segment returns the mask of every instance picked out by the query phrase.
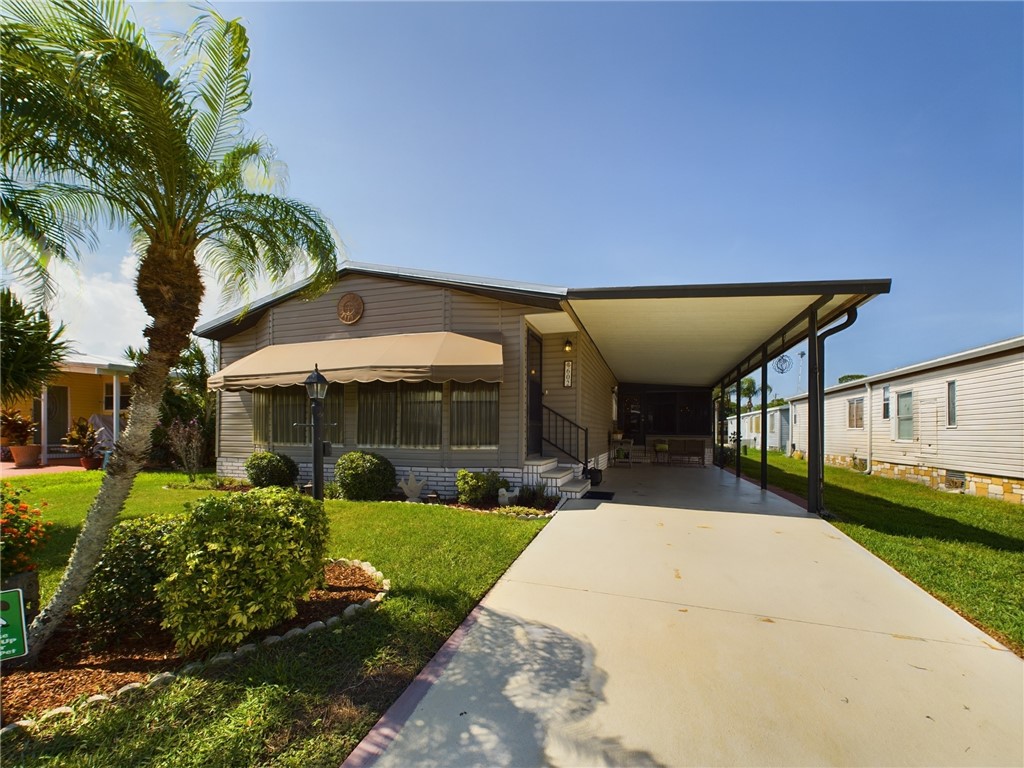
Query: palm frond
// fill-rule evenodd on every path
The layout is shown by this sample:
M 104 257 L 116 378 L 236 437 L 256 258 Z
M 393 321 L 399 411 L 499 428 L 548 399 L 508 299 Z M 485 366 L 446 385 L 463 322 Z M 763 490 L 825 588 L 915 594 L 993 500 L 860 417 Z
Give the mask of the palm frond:
M 245 125 L 242 116 L 251 106 L 250 78 L 248 70 L 249 50 L 248 38 L 245 28 L 236 20 L 225 20 L 212 9 L 197 18 L 184 37 L 183 53 L 195 56 L 185 78 L 194 114 L 189 127 L 189 138 L 193 150 L 203 163 L 217 164 L 242 139 Z
M 323 292 L 332 285 L 337 275 L 337 258 L 339 247 L 331 225 L 316 208 L 295 200 L 261 194 L 239 193 L 218 202 L 210 211 L 210 223 L 199 235 L 205 241 L 202 254 L 208 267 L 217 279 L 235 295 L 244 295 L 246 289 L 262 277 L 277 281 L 289 274 L 298 262 L 310 268 L 310 292 Z

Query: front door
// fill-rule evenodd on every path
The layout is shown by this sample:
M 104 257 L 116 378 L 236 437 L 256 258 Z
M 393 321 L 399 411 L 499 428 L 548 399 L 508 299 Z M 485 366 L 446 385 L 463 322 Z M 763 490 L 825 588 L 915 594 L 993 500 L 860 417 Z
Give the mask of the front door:
M 67 434 L 70 428 L 69 389 L 65 386 L 49 386 L 46 391 L 47 411 L 46 441 L 50 451 L 61 446 L 61 441 Z M 33 406 L 33 420 L 38 426 L 41 422 L 41 399 L 35 399 Z
M 540 337 L 530 331 L 527 342 L 527 455 L 540 454 L 542 450 L 543 421 L 542 400 L 543 393 L 542 382 L 542 341 Z

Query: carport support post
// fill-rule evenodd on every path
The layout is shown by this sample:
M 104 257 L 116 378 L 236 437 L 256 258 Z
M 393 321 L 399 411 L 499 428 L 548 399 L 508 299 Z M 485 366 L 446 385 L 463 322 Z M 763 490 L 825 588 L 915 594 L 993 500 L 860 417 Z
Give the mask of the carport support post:
M 761 391 L 761 427 L 760 431 L 761 439 L 760 472 L 760 486 L 762 490 L 767 490 L 768 484 L 768 464 L 766 436 L 767 432 L 767 406 L 768 378 L 767 343 L 762 348 Z
M 808 426 L 807 486 L 808 512 L 819 514 L 822 508 L 820 495 L 821 487 L 820 481 L 821 465 L 820 459 L 821 447 L 820 435 L 821 425 L 820 416 L 821 388 L 821 377 L 819 373 L 819 350 L 817 316 L 817 310 L 813 309 L 808 315 Z
M 741 423 L 741 381 L 740 368 L 736 369 L 736 413 L 737 417 L 736 428 L 735 455 L 736 466 L 735 473 L 737 478 L 741 477 L 741 462 L 740 458 L 742 438 Z

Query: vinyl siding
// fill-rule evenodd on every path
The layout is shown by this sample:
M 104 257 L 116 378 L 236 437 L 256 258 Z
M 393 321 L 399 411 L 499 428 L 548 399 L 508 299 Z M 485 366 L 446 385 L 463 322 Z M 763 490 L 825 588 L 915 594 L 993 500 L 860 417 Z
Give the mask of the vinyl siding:
M 808 450 L 808 401 L 807 398 L 791 402 L 790 417 L 790 426 L 791 442 L 795 445 L 795 449 L 806 453 Z
M 826 446 L 825 450 L 826 454 L 848 457 L 856 456 L 861 459 L 866 455 L 868 446 L 867 428 L 868 422 L 868 396 L 864 387 L 856 389 L 846 390 L 832 398 L 826 398 L 824 425 Z M 862 399 L 864 412 L 863 427 L 857 428 L 848 426 L 848 406 L 851 400 Z
M 253 406 L 251 392 L 219 392 L 217 414 L 217 453 L 218 457 L 237 458 L 247 458 L 254 450 L 253 439 L 252 416 Z M 225 341 L 220 345 L 220 365 L 223 367 L 255 351 L 260 347 L 259 341 L 267 335 L 268 320 L 264 318 L 260 324 Z
M 871 461 L 972 472 L 979 474 L 1015 478 L 1024 477 L 1024 352 L 1017 348 L 995 356 L 970 360 L 890 378 L 873 378 L 870 398 L 864 386 L 847 388 L 825 394 L 825 454 L 848 457 L 856 447 L 858 457 L 867 458 L 867 423 L 871 421 Z M 897 440 L 897 395 L 902 392 L 912 392 L 913 439 Z M 807 451 L 807 398 L 792 402 L 797 421 L 792 427 L 792 440 L 800 450 Z M 847 401 L 860 396 L 865 397 L 865 431 L 846 429 Z M 948 381 L 957 381 L 957 424 L 953 428 L 946 425 L 947 385 Z M 883 419 L 883 389 L 887 385 L 890 390 L 890 419 Z
M 580 364 L 579 377 L 581 401 L 579 423 L 589 430 L 589 458 L 594 458 L 610 449 L 610 432 L 613 424 L 612 393 L 618 382 L 600 354 L 596 346 L 587 334 L 581 332 L 578 345 Z
M 1024 353 L 1019 351 L 998 358 L 968 362 L 958 365 L 874 384 L 872 460 L 904 464 L 925 464 L 932 467 L 1011 477 L 1024 477 Z M 896 394 L 905 391 L 913 392 L 912 410 L 914 418 L 913 441 L 895 440 Z M 947 381 L 957 382 L 957 426 L 946 426 Z M 882 385 L 889 385 L 892 402 L 890 420 L 882 419 Z
M 268 345 L 406 333 L 451 331 L 502 343 L 503 353 L 503 381 L 500 385 L 499 444 L 497 449 L 451 449 L 448 429 L 450 404 L 448 383 L 444 385 L 442 449 L 371 448 L 399 465 L 463 467 L 476 466 L 521 466 L 525 455 L 525 393 L 524 378 L 526 325 L 522 315 L 540 311 L 535 308 L 472 295 L 447 287 L 415 284 L 372 276 L 356 275 L 343 278 L 327 293 L 311 302 L 296 298 L 273 307 L 256 327 L 222 342 L 222 366 Z M 252 395 L 244 393 L 221 393 L 218 455 L 227 458 L 244 458 L 252 452 Z M 334 456 L 357 448 L 358 384 L 347 384 L 344 393 L 343 444 L 335 447 Z M 348 292 L 358 293 L 364 301 L 364 314 L 359 322 L 349 327 L 337 319 L 337 302 Z M 298 460 L 308 460 L 308 447 L 282 446 L 278 449 Z

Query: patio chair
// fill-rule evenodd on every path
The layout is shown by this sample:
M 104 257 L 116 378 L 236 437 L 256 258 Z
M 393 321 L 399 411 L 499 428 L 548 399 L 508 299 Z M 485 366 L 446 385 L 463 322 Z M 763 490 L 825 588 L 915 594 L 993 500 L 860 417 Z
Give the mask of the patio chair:
M 612 446 L 611 456 L 613 464 L 620 462 L 625 462 L 629 467 L 633 466 L 631 457 L 633 445 L 633 439 L 623 439 L 613 443 Z

